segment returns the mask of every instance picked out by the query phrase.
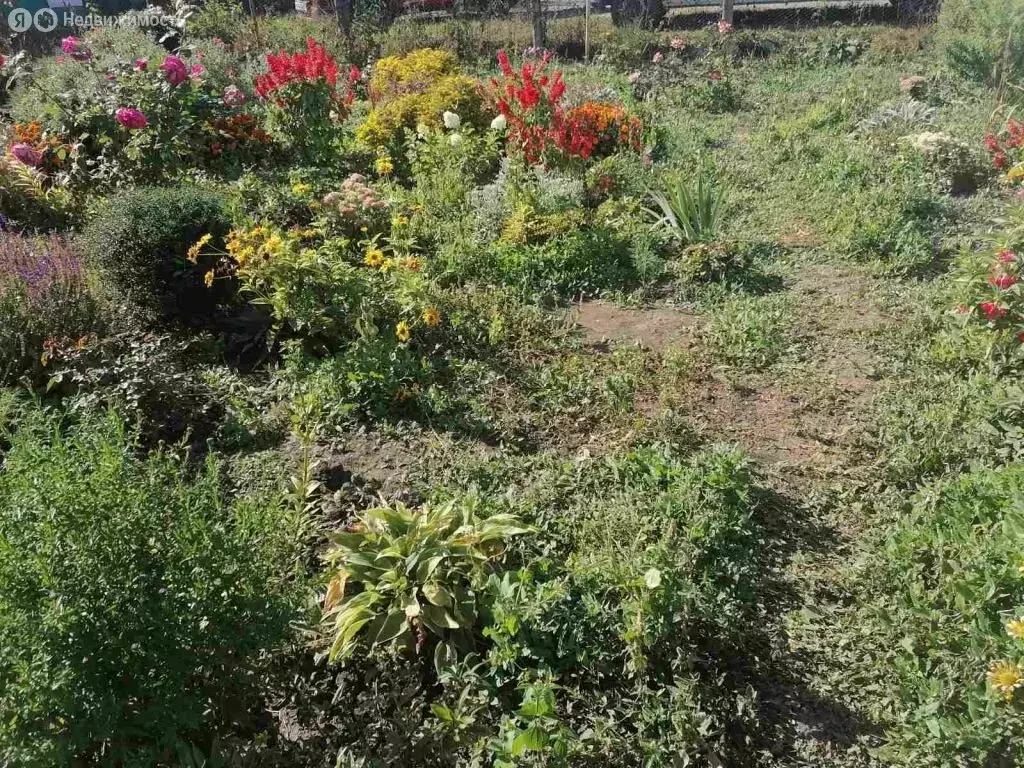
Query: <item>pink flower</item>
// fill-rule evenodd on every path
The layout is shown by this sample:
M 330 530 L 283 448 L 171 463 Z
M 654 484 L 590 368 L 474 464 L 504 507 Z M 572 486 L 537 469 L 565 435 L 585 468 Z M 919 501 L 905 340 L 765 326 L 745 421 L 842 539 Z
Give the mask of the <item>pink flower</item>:
M 723 74 L 719 71 L 715 70 L 708 73 L 708 81 L 719 81 L 723 79 Z
M 685 45 L 685 41 L 680 37 L 675 37 L 677 38 L 672 38 L 669 44 L 673 50 L 678 50 L 682 49 Z
M 2 55 L 0 55 L 0 67 L 3 67 L 6 62 L 6 58 Z
M 1017 276 L 1006 274 L 1000 274 L 994 276 L 989 279 L 989 283 L 1000 290 L 1004 290 L 1019 282 L 1019 278 Z
M 136 130 L 144 128 L 148 125 L 148 121 L 144 113 L 137 108 L 123 107 L 116 110 L 115 114 L 115 118 L 118 123 L 128 129 L 132 130 Z
M 148 58 L 139 58 L 134 61 L 133 65 L 134 71 L 147 71 L 148 67 Z
M 42 159 L 41 153 L 30 145 L 23 143 L 14 143 L 9 150 L 11 155 L 17 160 L 24 165 L 33 167 L 37 166 L 41 163 Z
M 222 100 L 225 105 L 231 107 L 240 106 L 245 103 L 246 98 L 244 92 L 235 85 L 230 85 L 225 88 L 222 96 Z
M 62 39 L 61 44 L 61 48 L 62 52 L 68 55 L 73 59 L 77 61 L 87 61 L 92 57 L 92 53 L 84 43 L 74 36 L 69 36 Z
M 189 77 L 194 80 L 200 78 L 206 71 L 204 65 L 196 64 L 191 67 L 189 71 Z
M 997 258 L 999 262 L 1004 263 L 1013 263 L 1016 259 L 1016 254 L 1008 249 L 1004 249 L 997 253 Z
M 659 51 L 654 54 L 652 61 L 656 64 L 660 63 L 664 58 L 663 54 Z
M 978 306 L 986 316 L 988 320 L 994 322 L 1006 314 L 1006 309 L 997 305 L 993 302 L 983 302 Z
M 109 72 L 105 74 L 105 79 L 111 82 L 115 82 L 116 80 L 116 76 L 113 72 Z
M 638 71 L 634 71 L 628 75 L 628 82 L 631 84 L 635 84 L 639 81 L 641 77 L 641 73 Z
M 726 34 L 730 32 L 734 29 L 733 25 L 729 22 L 721 19 L 718 23 L 718 31 L 722 34 Z
M 166 80 L 173 86 L 179 85 L 187 80 L 189 74 L 185 64 L 182 59 L 174 55 L 169 55 L 158 68 L 165 73 Z

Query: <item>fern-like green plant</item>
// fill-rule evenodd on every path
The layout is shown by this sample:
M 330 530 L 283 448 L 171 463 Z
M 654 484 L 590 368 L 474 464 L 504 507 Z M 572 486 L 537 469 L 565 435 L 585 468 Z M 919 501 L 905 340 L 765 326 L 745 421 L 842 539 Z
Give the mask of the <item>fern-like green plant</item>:
M 728 206 L 729 190 L 706 165 L 700 164 L 691 178 L 675 178 L 661 191 L 651 191 L 650 199 L 654 205 L 645 209 L 653 221 L 654 230 L 663 230 L 671 237 L 685 244 L 713 242 L 717 237 Z
M 325 559 L 337 571 L 330 582 L 324 602 L 324 623 L 331 642 L 327 657 L 332 661 L 346 659 L 357 649 L 361 636 L 370 646 L 423 644 L 428 631 L 440 639 L 434 654 L 451 660 L 472 645 L 472 631 L 478 616 L 478 591 L 486 580 L 489 564 L 500 558 L 509 539 L 533 531 L 512 515 L 500 514 L 484 518 L 477 516 L 475 499 L 470 497 L 430 508 L 411 509 L 402 505 L 367 510 L 348 530 L 332 535 L 333 545 Z

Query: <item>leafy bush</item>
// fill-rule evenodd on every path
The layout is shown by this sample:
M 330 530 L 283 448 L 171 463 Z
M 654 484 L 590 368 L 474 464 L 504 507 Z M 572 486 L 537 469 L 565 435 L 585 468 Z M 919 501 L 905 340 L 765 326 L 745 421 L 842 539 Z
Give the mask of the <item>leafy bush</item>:
M 486 124 L 481 99 L 475 80 L 459 72 L 457 60 L 450 52 L 434 49 L 421 49 L 402 56 L 387 57 L 375 63 L 368 91 L 373 107 L 365 121 L 357 130 L 357 138 L 368 146 L 381 150 L 389 148 L 397 155 L 397 142 L 403 138 L 404 131 L 416 129 L 419 124 L 435 129 L 443 125 L 442 116 L 447 111 L 457 114 L 465 125 L 481 127 Z
M 62 424 L 31 411 L 11 435 L 0 482 L 0 681 L 0 758 L 17 765 L 69 765 L 97 761 L 150 765 L 166 762 L 181 743 L 207 745 L 213 735 L 245 721 L 254 710 L 250 687 L 260 655 L 287 640 L 297 601 L 289 570 L 295 553 L 290 534 L 295 525 L 274 499 L 227 499 L 214 457 L 195 476 L 169 452 L 139 457 L 134 438 L 114 415 L 93 415 L 76 424 Z
M 947 58 L 952 68 L 964 77 L 993 86 L 1024 82 L 1024 8 L 1015 0 L 944 0 L 938 20 L 939 33 L 944 45 Z
M 1024 625 L 1015 622 L 1024 617 L 1024 505 L 1024 475 L 1019 463 L 999 469 L 980 469 L 926 486 L 916 497 L 911 511 L 900 519 L 866 575 L 877 594 L 875 626 L 880 635 L 877 663 L 892 671 L 899 707 L 908 715 L 891 730 L 884 757 L 904 765 L 1015 765 L 1024 760 L 1024 722 L 1017 689 L 1024 681 Z
M 88 279 L 79 256 L 56 236 L 36 240 L 0 231 L 0 382 L 10 383 L 27 374 L 31 378 L 41 373 L 57 346 L 78 340 L 102 328 L 100 305 L 90 288 Z
M 228 298 L 229 288 L 211 288 L 204 284 L 204 277 L 213 266 L 208 259 L 188 260 L 189 249 L 204 233 L 221 240 L 231 227 L 225 199 L 217 193 L 192 186 L 164 188 L 136 188 L 110 198 L 83 231 L 80 242 L 88 260 L 100 269 L 105 280 L 149 321 L 174 319 L 187 323 L 202 322 L 210 318 L 219 300 Z

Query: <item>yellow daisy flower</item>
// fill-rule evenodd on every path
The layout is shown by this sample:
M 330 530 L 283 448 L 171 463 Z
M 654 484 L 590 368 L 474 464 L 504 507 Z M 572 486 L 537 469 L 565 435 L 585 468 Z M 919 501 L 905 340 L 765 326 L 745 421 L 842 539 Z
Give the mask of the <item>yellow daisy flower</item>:
M 441 321 L 441 316 L 439 311 L 434 307 L 429 307 L 422 312 L 422 319 L 425 324 L 430 327 L 437 327 Z
M 194 264 L 197 263 L 201 250 L 212 240 L 212 235 L 208 233 L 203 235 L 200 239 L 189 248 L 187 254 L 187 259 Z
M 1008 634 L 1012 637 L 1018 640 L 1024 640 L 1024 618 L 1017 618 L 1019 619 L 1012 620 L 1007 623 L 1005 628 Z
M 411 337 L 411 331 L 407 321 L 400 321 L 395 328 L 395 332 L 396 336 L 400 342 L 408 342 Z
M 204 282 L 207 288 L 212 287 L 214 280 L 215 275 L 214 270 L 208 270 L 204 275 Z
M 1015 689 L 1019 687 L 1024 680 L 1021 668 L 1017 665 L 1007 661 L 998 661 L 993 663 L 987 674 L 987 679 L 990 685 L 994 690 L 1002 695 L 1008 700 L 1012 699 Z
M 368 266 L 374 268 L 379 268 L 384 263 L 385 259 L 383 251 L 376 249 L 369 249 L 364 256 L 364 263 Z

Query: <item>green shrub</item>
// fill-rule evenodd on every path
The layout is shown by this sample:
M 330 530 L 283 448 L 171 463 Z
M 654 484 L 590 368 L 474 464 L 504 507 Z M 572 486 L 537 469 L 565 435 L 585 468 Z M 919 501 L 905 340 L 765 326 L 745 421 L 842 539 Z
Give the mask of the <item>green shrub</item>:
M 274 499 L 228 499 L 213 455 L 195 476 L 171 453 L 138 454 L 134 438 L 114 415 L 97 415 L 69 426 L 32 410 L 11 435 L 0 480 L 0 732 L 0 761 L 14 765 L 165 765 L 174 747 L 187 742 L 206 750 L 212 736 L 252 713 L 251 685 L 260 654 L 285 642 L 298 600 L 289 573 L 295 553 L 291 533 L 295 524 Z
M 943 42 L 948 60 L 953 69 L 966 78 L 995 86 L 1010 83 L 1021 84 L 1024 80 L 1024 6 L 1017 0 L 944 0 L 938 20 L 939 36 Z
M 188 249 L 207 233 L 220 241 L 231 227 L 225 199 L 217 193 L 192 186 L 139 188 L 110 197 L 83 231 L 80 241 L 88 260 L 100 270 L 107 284 L 150 321 L 175 319 L 190 324 L 207 320 L 230 287 L 223 280 L 212 289 L 204 284 L 204 274 L 213 266 L 207 257 L 193 263 L 187 259 Z
M 885 763 L 913 766 L 1016 765 L 1024 764 L 1024 710 L 1020 705 L 1021 691 L 1001 691 L 985 679 L 995 663 L 1006 662 L 1024 678 L 1024 633 L 1010 634 L 1008 623 L 1024 617 L 1024 466 L 1017 464 L 994 470 L 980 469 L 925 487 L 918 495 L 909 514 L 902 517 L 868 572 L 878 598 L 874 626 L 882 632 L 876 664 L 886 669 L 886 689 L 892 685 L 903 716 L 889 734 Z

